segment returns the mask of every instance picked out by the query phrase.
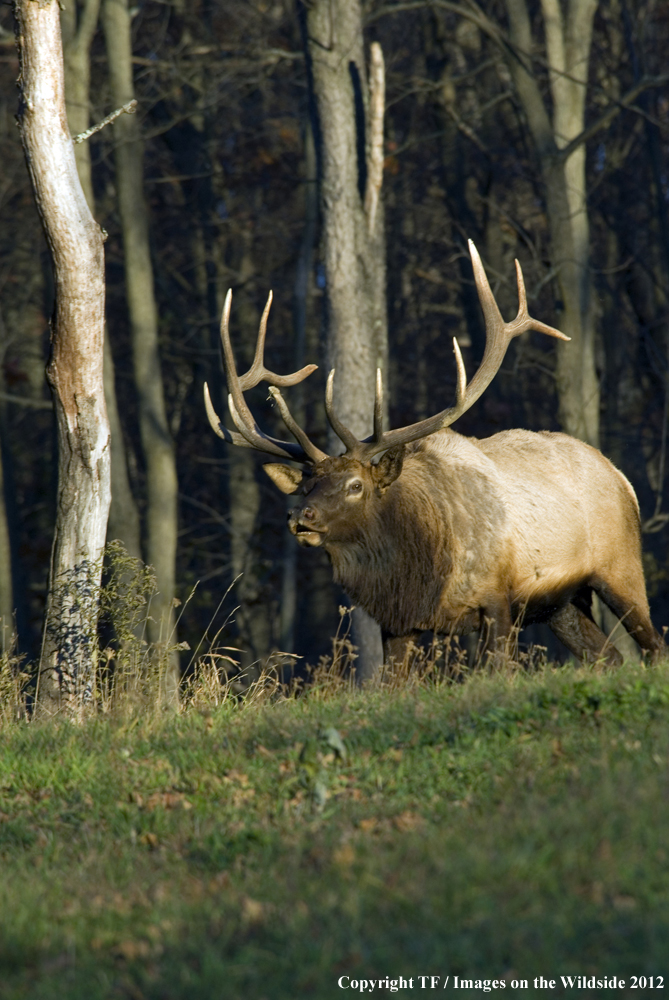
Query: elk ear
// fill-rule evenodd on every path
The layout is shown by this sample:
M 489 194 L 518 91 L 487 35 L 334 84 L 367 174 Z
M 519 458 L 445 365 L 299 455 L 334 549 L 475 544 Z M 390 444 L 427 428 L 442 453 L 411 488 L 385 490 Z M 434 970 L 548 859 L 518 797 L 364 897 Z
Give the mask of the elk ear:
M 296 492 L 302 481 L 303 477 L 302 472 L 284 464 L 276 463 L 269 463 L 262 466 L 264 470 L 277 487 L 285 494 L 292 494 Z
M 403 444 L 390 449 L 382 456 L 377 465 L 372 467 L 372 473 L 375 483 L 376 488 L 382 493 L 400 476 L 402 470 L 405 451 L 405 445 Z

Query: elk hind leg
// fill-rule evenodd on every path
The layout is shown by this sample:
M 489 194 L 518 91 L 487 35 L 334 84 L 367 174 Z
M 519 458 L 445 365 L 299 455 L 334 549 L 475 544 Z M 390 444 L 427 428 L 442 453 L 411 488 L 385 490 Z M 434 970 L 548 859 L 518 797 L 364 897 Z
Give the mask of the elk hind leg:
M 622 665 L 623 659 L 617 650 L 609 644 L 606 636 L 588 615 L 574 604 L 570 603 L 553 614 L 547 623 L 560 641 L 581 661 L 603 659 L 612 666 Z
M 620 620 L 627 631 L 643 650 L 651 654 L 653 661 L 666 654 L 667 650 L 663 639 L 653 626 L 650 618 L 642 572 L 639 566 L 638 573 L 631 573 L 628 579 L 611 582 L 605 580 L 593 581 L 592 586 L 601 599 Z

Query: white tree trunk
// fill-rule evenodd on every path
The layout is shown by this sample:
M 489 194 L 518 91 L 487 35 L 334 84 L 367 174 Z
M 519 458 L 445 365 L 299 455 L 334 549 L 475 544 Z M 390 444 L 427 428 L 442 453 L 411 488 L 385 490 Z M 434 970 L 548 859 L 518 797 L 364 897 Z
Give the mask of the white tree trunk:
M 46 712 L 63 709 L 79 718 L 91 699 L 97 650 L 96 633 L 100 577 L 110 498 L 110 436 L 103 388 L 104 263 L 102 234 L 89 209 L 79 179 L 66 116 L 59 6 L 56 0 L 35 3 L 30 0 L 16 0 L 21 67 L 20 131 L 36 200 L 52 255 L 56 290 L 56 305 L 52 328 L 52 344 L 47 376 L 53 391 L 58 431 L 59 468 L 57 508 L 37 707 Z
M 85 132 L 90 126 L 90 47 L 97 25 L 101 0 L 84 0 L 79 16 L 76 0 L 61 7 L 61 29 L 63 38 L 66 106 L 69 127 L 73 136 Z M 125 447 L 116 397 L 114 363 L 107 330 L 104 347 L 104 380 L 106 401 L 111 433 L 111 503 L 108 525 L 108 539 L 121 539 L 128 553 L 137 558 L 141 558 L 139 515 L 129 482 Z M 89 141 L 74 145 L 78 174 L 91 213 L 95 213 Z

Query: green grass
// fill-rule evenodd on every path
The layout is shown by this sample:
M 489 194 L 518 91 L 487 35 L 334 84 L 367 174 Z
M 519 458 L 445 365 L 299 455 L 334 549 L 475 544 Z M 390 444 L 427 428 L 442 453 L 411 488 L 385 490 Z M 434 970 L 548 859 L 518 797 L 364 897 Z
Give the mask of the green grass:
M 463 684 L 309 697 L 272 704 L 186 712 L 173 718 L 96 719 L 84 725 L 13 723 L 0 730 L 0 998 L 176 1000 L 353 996 L 337 988 L 337 978 L 373 979 L 430 975 L 507 979 L 506 996 L 529 995 L 510 986 L 512 979 L 580 974 L 669 976 L 669 666 L 604 673 L 567 668 L 528 675 L 474 677 Z

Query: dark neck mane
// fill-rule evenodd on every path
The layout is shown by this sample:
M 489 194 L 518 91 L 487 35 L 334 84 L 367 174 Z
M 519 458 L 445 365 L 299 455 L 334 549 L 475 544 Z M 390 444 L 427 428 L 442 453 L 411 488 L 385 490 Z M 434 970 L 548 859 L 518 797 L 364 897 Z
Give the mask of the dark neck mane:
M 408 488 L 400 477 L 377 502 L 374 518 L 367 522 L 358 540 L 345 544 L 328 546 L 335 578 L 354 602 L 364 608 L 385 630 L 394 635 L 406 635 L 415 627 L 428 627 L 451 571 L 448 541 L 450 534 L 444 511 L 438 509 L 427 489 Z

